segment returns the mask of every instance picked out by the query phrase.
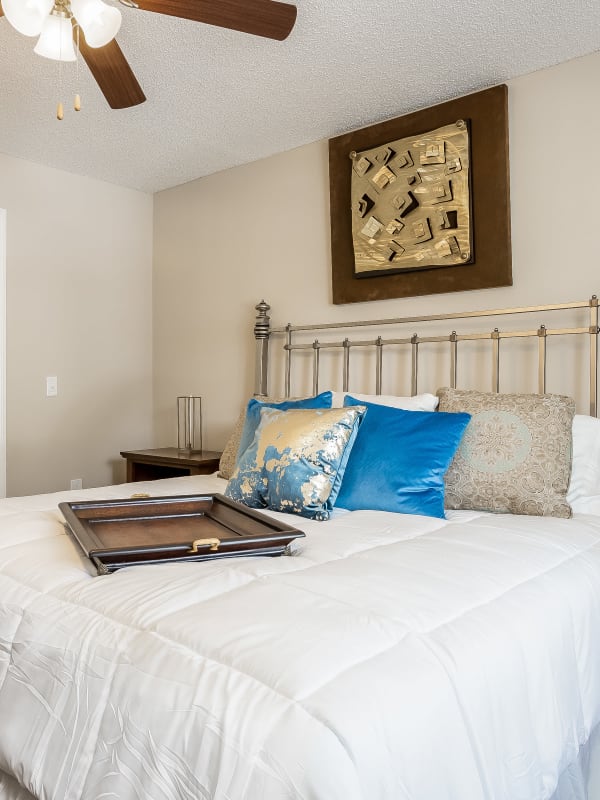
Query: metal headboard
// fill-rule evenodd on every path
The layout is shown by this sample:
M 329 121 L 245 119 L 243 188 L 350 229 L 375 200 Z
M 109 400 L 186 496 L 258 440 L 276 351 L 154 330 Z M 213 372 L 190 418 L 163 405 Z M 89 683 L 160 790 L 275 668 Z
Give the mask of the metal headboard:
M 254 328 L 256 344 L 255 395 L 269 394 L 269 341 L 274 334 L 284 335 L 285 367 L 285 396 L 290 397 L 292 356 L 295 351 L 312 351 L 313 393 L 319 392 L 320 362 L 321 351 L 341 348 L 343 352 L 342 391 L 349 391 L 350 359 L 351 350 L 358 348 L 375 348 L 375 394 L 382 394 L 383 350 L 388 345 L 405 345 L 411 349 L 411 394 L 417 394 L 419 375 L 419 344 L 437 342 L 448 342 L 450 361 L 449 386 L 457 388 L 458 342 L 488 339 L 491 343 L 491 391 L 499 392 L 500 364 L 500 342 L 504 339 L 538 337 L 538 393 L 546 394 L 547 340 L 549 336 L 585 336 L 589 338 L 589 411 L 592 416 L 598 415 L 597 359 L 598 355 L 598 299 L 595 294 L 589 300 L 569 303 L 397 318 L 348 322 L 271 327 L 269 314 L 270 306 L 263 300 L 255 307 L 257 312 Z M 383 338 L 380 334 L 370 339 L 351 339 L 347 337 L 340 341 L 321 342 L 316 338 L 310 342 L 298 342 L 296 334 L 300 333 L 363 328 L 379 329 L 443 321 L 486 318 L 542 312 L 558 312 L 573 309 L 589 309 L 589 324 L 584 327 L 547 327 L 545 323 L 528 330 L 502 330 L 495 328 L 491 331 L 458 333 L 455 329 L 445 335 L 420 336 L 416 333 L 398 338 Z

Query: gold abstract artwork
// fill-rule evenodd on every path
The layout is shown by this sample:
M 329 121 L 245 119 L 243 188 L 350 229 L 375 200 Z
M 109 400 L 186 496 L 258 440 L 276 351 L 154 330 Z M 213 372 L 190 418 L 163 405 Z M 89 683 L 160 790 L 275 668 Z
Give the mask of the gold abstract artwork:
M 355 273 L 357 277 L 386 273 L 467 264 L 473 261 L 470 183 L 469 128 L 465 119 L 419 135 L 400 139 L 372 149 L 352 153 L 351 204 Z

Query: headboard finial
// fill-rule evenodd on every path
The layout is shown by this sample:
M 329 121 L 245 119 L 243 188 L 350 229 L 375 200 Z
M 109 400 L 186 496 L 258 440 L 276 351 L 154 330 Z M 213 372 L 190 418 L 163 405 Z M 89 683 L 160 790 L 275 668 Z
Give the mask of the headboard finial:
M 255 307 L 257 314 L 255 321 L 254 332 L 255 339 L 268 339 L 270 332 L 270 317 L 268 314 L 270 307 L 263 298 Z
M 255 319 L 254 332 L 256 352 L 255 361 L 255 368 L 254 391 L 254 395 L 266 396 L 268 392 L 268 361 L 269 339 L 271 331 L 270 326 L 269 305 L 263 298 L 255 307 L 257 314 Z

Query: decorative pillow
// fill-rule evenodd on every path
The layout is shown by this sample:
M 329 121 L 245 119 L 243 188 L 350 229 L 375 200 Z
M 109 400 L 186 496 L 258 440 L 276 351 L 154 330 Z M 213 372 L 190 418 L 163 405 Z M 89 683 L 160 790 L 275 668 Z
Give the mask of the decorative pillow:
M 244 407 L 240 413 L 222 453 L 219 464 L 219 469 L 218 476 L 226 479 L 230 479 L 235 467 L 239 445 L 246 417 L 246 407 Z
M 263 397 L 259 399 L 251 398 L 242 410 L 222 453 L 219 466 L 219 476 L 226 479 L 230 479 L 234 471 L 238 457 L 247 447 L 252 440 L 253 435 L 258 423 L 258 416 L 255 411 L 263 405 L 273 407 L 289 408 L 300 407 L 331 407 L 331 392 L 325 392 L 314 397 L 290 399 L 285 400 L 277 398 Z M 248 411 L 251 403 L 253 416 L 252 422 L 246 425 Z
M 337 496 L 349 454 L 365 409 L 364 407 L 336 409 L 302 409 L 284 410 L 263 406 L 259 411 L 260 421 L 250 445 L 240 457 L 237 466 L 225 492 L 226 496 L 254 508 L 265 508 L 292 513 L 319 520 L 326 520 Z
M 280 410 L 326 408 L 331 408 L 332 392 L 328 391 L 312 397 L 295 399 L 291 399 L 280 401 L 259 400 L 255 398 L 251 398 L 247 404 L 246 417 L 240 440 L 237 458 L 238 460 L 252 442 L 254 435 L 260 421 L 260 410 L 265 407 L 276 408 Z
M 566 499 L 574 512 L 587 513 L 598 513 L 598 498 L 600 494 L 600 422 L 598 418 L 585 415 L 574 415 L 572 431 L 573 438 L 571 479 Z
M 368 409 L 349 459 L 336 505 L 350 510 L 365 509 L 379 510 L 444 518 L 444 475 L 455 453 L 470 418 L 470 414 L 410 411 L 361 402 Z M 347 406 L 356 406 L 359 401 L 348 395 L 344 401 Z
M 439 402 L 438 397 L 432 394 L 425 393 L 412 396 L 378 395 L 346 393 L 340 392 L 333 392 L 331 407 L 343 407 L 345 397 L 350 396 L 359 401 L 408 410 L 423 411 L 435 411 Z
M 467 431 L 446 476 L 446 508 L 469 509 L 567 518 L 571 516 L 571 509 L 566 499 L 571 467 L 572 426 L 576 403 L 570 398 L 557 395 L 501 394 L 449 389 L 440 389 L 438 393 L 441 411 L 465 411 L 473 415 Z

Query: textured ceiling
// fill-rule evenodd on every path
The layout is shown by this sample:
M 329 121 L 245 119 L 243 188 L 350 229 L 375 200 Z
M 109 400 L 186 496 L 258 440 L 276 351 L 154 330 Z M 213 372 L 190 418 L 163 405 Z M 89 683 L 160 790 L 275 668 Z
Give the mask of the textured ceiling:
M 600 2 L 593 0 L 460 0 L 296 0 L 298 19 L 290 37 L 283 43 L 122 7 L 123 23 L 118 39 L 149 100 L 129 110 L 110 111 L 84 63 L 60 65 L 33 54 L 35 40 L 21 36 L 0 18 L 0 152 L 149 192 L 161 190 L 201 176 L 445 100 L 600 49 Z M 67 109 L 76 87 L 76 69 L 83 108 L 79 114 Z M 54 118 L 60 78 L 66 118 L 60 123 Z

